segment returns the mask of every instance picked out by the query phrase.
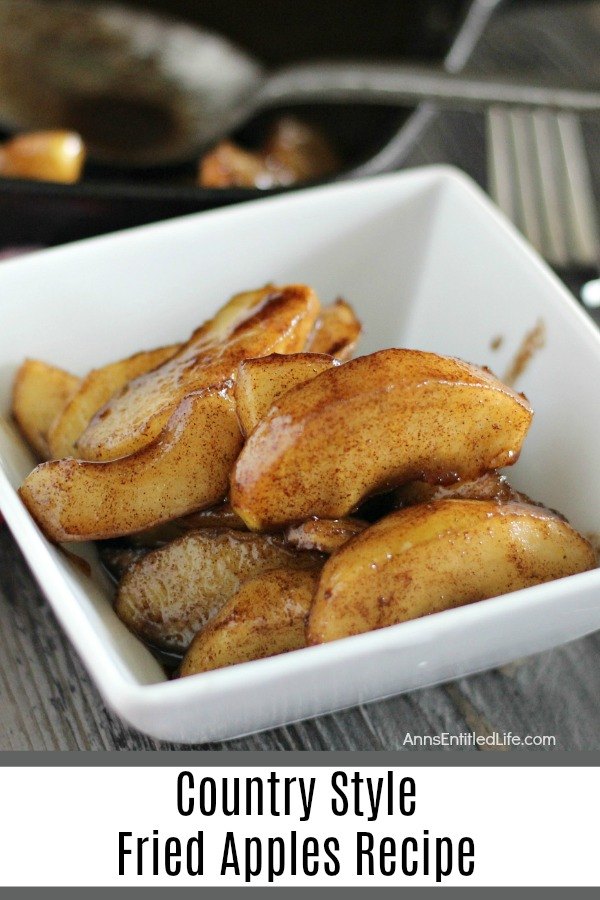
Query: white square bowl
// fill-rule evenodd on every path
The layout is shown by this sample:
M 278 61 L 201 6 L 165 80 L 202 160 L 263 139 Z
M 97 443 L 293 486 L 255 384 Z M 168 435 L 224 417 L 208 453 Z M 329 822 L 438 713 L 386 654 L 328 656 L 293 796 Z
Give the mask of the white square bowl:
M 517 386 L 527 394 L 537 412 L 520 461 L 510 476 L 517 486 L 567 515 L 583 532 L 600 531 L 600 335 L 566 290 L 471 181 L 451 168 L 435 167 L 349 184 L 328 186 L 163 223 L 36 254 L 0 265 L 0 508 L 50 603 L 108 704 L 129 723 L 156 738 L 185 742 L 225 739 L 469 674 L 580 637 L 600 627 L 600 569 L 350 639 L 170 682 L 142 644 L 128 632 L 112 612 L 110 586 L 96 563 L 90 580 L 43 538 L 15 491 L 33 460 L 8 420 L 11 380 L 24 356 L 38 357 L 79 373 L 140 349 L 181 339 L 234 292 L 271 281 L 304 281 L 315 287 L 325 302 L 343 294 L 355 307 L 365 326 L 362 353 L 390 346 L 408 346 L 459 356 L 502 374 L 527 332 L 543 320 L 547 344 L 531 361 Z M 503 338 L 500 349 L 491 349 L 496 337 Z

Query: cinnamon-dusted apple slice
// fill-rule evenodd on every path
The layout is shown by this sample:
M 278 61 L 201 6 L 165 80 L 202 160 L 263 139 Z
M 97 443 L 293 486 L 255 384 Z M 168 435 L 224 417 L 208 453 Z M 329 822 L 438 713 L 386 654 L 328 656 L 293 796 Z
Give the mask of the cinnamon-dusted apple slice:
M 50 455 L 48 443 L 48 431 L 53 421 L 80 385 L 80 378 L 63 370 L 36 359 L 26 359 L 18 370 L 13 384 L 12 413 L 24 437 L 40 459 L 48 459 Z
M 191 530 L 224 528 L 236 531 L 247 531 L 245 524 L 233 510 L 229 502 L 227 501 L 216 506 L 201 510 L 190 514 L 176 521 L 178 525 L 184 533 Z
M 350 359 L 362 332 L 362 326 L 351 306 L 345 300 L 338 298 L 335 302 L 324 308 L 316 321 L 314 328 L 305 348 L 307 352 L 329 354 L 342 361 Z
M 590 544 L 563 519 L 542 508 L 519 503 L 453 499 L 436 501 L 401 510 L 386 517 L 341 548 L 325 565 L 309 619 L 308 643 L 321 643 L 387 626 L 585 571 L 595 566 L 594 552 Z
M 233 507 L 250 528 L 260 530 L 298 522 L 312 517 L 338 518 L 347 516 L 367 497 L 412 480 L 444 483 L 476 478 L 483 472 L 515 463 L 533 414 L 527 399 L 501 383 L 490 372 L 461 361 L 420 351 L 391 349 L 362 357 L 326 371 L 283 395 L 251 434 L 232 472 L 230 498 Z
M 450 485 L 442 485 L 430 484 L 422 481 L 410 482 L 396 489 L 393 498 L 394 507 L 399 508 L 444 499 L 460 499 L 493 500 L 497 502 L 515 501 L 528 503 L 534 505 L 542 505 L 533 501 L 526 495 L 518 491 L 511 486 L 506 477 L 498 472 L 488 472 L 476 479 L 467 481 L 460 481 Z
M 96 412 L 119 390 L 132 379 L 150 371 L 161 365 L 176 353 L 180 345 L 173 345 L 141 352 L 130 357 L 90 371 L 51 424 L 48 433 L 48 441 L 51 457 L 55 459 L 71 456 L 78 456 L 76 441 L 83 432 Z
M 213 387 L 229 393 L 239 364 L 243 359 L 267 355 L 274 352 L 293 353 L 302 350 L 320 309 L 317 295 L 306 285 L 291 285 L 280 287 L 270 286 L 236 296 L 209 321 L 199 328 L 172 358 L 154 370 L 131 381 L 98 411 L 78 441 L 79 457 L 90 460 L 105 461 L 134 453 L 157 437 L 181 400 L 190 392 Z
M 118 590 L 115 611 L 132 631 L 158 647 L 182 652 L 186 650 L 195 635 L 239 589 L 246 580 L 274 568 L 299 569 L 320 568 L 323 559 L 319 555 L 299 552 L 287 547 L 281 538 L 230 531 L 206 531 L 189 534 L 161 548 L 151 551 L 128 569 Z
M 246 581 L 238 591 L 194 638 L 182 662 L 180 674 L 186 676 L 244 662 L 267 657 L 306 647 L 306 622 L 318 581 L 318 572 L 293 570 L 279 568 Z
M 369 523 L 356 518 L 334 519 L 324 519 L 312 518 L 300 524 L 287 528 L 285 536 L 288 543 L 302 550 L 313 550 L 331 555 L 352 538 L 361 533 L 368 527 Z
M 55 541 L 77 541 L 115 537 L 140 531 L 203 507 L 208 507 L 223 499 L 226 493 L 229 472 L 242 444 L 233 399 L 223 392 L 207 390 L 188 395 L 179 405 L 156 440 L 135 454 L 105 463 L 97 463 L 68 458 L 41 464 L 26 478 L 20 490 L 21 497 L 32 515 L 49 538 Z
M 308 353 L 274 354 L 256 359 L 249 359 L 242 362 L 238 369 L 234 393 L 240 425 L 244 434 L 248 436 L 277 399 L 296 385 L 305 383 L 322 372 L 340 363 L 332 357 L 324 354 Z

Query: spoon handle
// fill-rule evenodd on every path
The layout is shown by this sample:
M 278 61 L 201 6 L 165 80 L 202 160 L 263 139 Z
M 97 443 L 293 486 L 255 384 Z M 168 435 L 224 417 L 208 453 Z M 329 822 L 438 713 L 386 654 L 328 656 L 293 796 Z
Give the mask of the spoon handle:
M 267 79 L 256 98 L 256 108 L 293 103 L 359 102 L 373 104 L 404 105 L 424 100 L 455 108 L 469 109 L 485 107 L 491 104 L 501 104 L 511 106 L 562 109 L 591 114 L 600 112 L 600 92 L 526 82 L 503 76 L 501 79 L 454 75 L 433 67 L 357 62 L 315 62 L 282 69 Z

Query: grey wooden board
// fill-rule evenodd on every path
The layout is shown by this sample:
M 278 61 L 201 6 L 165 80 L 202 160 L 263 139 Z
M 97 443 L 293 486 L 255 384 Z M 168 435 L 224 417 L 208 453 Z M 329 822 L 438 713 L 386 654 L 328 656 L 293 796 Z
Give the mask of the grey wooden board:
M 587 638 L 512 665 L 437 688 L 426 689 L 226 743 L 206 745 L 203 749 L 410 750 L 406 734 L 426 736 L 503 733 L 555 736 L 557 750 L 594 750 L 600 748 L 600 632 Z M 0 530 L 0 750 L 148 750 L 176 748 L 134 732 L 108 711 L 33 580 L 7 528 Z M 469 67 L 483 69 L 499 64 L 535 66 L 536 71 L 582 72 L 599 82 L 600 3 L 578 3 L 568 7 L 540 3 L 534 10 L 515 3 L 493 21 L 475 52 Z M 485 184 L 483 121 L 479 116 L 455 113 L 433 116 L 415 149 L 403 161 L 407 165 L 447 161 L 458 165 Z M 595 126 L 588 128 L 587 137 L 596 175 L 600 175 L 600 134 Z

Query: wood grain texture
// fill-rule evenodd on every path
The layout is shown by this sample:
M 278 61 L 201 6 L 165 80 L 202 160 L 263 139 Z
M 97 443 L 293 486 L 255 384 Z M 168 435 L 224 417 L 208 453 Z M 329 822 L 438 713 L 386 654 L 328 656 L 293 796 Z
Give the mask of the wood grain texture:
M 543 734 L 556 737 L 556 750 L 596 750 L 600 743 L 600 633 L 558 649 L 441 687 L 422 690 L 222 744 L 212 743 L 201 749 L 266 750 L 411 750 L 407 735 L 437 736 L 474 732 L 481 735 L 508 732 L 521 736 Z M 9 532 L 0 528 L 0 750 L 140 750 L 175 749 L 175 745 L 158 742 L 131 730 L 107 710 L 33 580 Z M 539 3 L 531 8 L 513 2 L 494 20 L 474 52 L 469 69 L 486 70 L 505 66 L 582 75 L 596 84 L 600 78 L 600 58 L 597 53 L 600 30 L 600 3 L 578 3 L 567 6 Z M 484 125 L 481 116 L 463 113 L 446 113 L 430 117 L 417 145 L 397 164 L 412 165 L 448 161 L 459 166 L 485 185 Z M 596 176 L 600 175 L 600 125 L 589 125 L 585 134 Z

